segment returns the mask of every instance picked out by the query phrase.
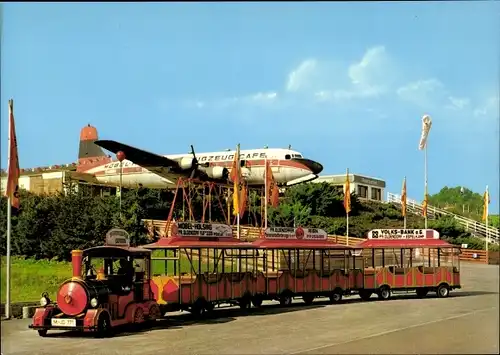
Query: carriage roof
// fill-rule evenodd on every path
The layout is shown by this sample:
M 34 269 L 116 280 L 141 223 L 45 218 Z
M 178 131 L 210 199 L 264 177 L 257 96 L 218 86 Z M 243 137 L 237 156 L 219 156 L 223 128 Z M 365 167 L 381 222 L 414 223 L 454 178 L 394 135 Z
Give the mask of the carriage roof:
M 106 245 L 102 246 L 92 247 L 84 250 L 83 253 L 84 256 L 89 255 L 93 257 L 118 257 L 139 256 L 143 256 L 150 257 L 151 251 L 147 249 L 141 248 L 132 247 L 110 246 Z
M 379 240 L 369 239 L 364 241 L 363 241 L 354 246 L 356 248 L 409 248 L 447 248 L 456 247 L 456 246 L 445 241 L 441 240 L 387 240 L 381 239 Z

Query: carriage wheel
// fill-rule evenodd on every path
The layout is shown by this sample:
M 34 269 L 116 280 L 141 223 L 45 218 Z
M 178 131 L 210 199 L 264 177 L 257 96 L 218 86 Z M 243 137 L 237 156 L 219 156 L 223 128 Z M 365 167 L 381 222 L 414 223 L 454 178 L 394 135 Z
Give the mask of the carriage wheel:
M 417 288 L 416 290 L 416 294 L 418 298 L 423 298 L 427 295 L 429 291 L 428 288 Z
M 329 297 L 331 303 L 339 303 L 342 299 L 342 290 L 340 289 L 335 289 Z
M 311 305 L 313 302 L 315 297 L 313 296 L 315 295 L 311 295 L 307 294 L 307 295 L 302 296 L 302 298 L 305 304 L 307 305 Z
M 291 305 L 293 300 L 291 294 L 287 292 L 283 292 L 279 299 L 280 305 L 284 306 L 288 306 Z
M 198 299 L 197 299 L 191 307 L 190 310 L 191 314 L 195 317 L 201 317 L 205 315 L 207 310 L 207 303 L 204 299 L 200 298 Z
M 440 284 L 436 292 L 438 297 L 441 298 L 445 298 L 449 296 L 449 289 L 448 285 L 444 284 Z
M 38 332 L 39 336 L 44 337 L 48 336 L 47 335 L 48 330 L 46 329 L 39 329 Z
M 391 297 L 391 293 L 390 288 L 386 286 L 382 286 L 379 291 L 378 293 L 378 297 L 382 300 L 387 300 Z
M 254 307 L 258 308 L 262 306 L 263 300 L 261 296 L 260 295 L 256 295 L 252 297 L 251 301 Z
M 372 293 L 372 292 L 365 290 L 360 290 L 359 293 L 360 298 L 364 301 L 366 301 L 370 300 Z

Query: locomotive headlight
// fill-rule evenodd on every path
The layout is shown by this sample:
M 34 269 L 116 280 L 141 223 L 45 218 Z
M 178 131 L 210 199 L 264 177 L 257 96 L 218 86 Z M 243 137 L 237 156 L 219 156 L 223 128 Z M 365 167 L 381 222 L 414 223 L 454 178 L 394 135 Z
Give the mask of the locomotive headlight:
M 49 301 L 47 297 L 42 297 L 40 300 L 40 304 L 43 308 L 44 307 L 49 303 Z
M 98 300 L 96 298 L 92 298 L 90 302 L 90 304 L 93 308 L 97 307 L 98 303 Z

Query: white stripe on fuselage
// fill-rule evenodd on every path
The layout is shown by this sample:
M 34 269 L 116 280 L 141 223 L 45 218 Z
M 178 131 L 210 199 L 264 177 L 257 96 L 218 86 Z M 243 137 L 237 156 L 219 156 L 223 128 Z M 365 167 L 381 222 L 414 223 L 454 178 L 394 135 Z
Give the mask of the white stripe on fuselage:
M 286 166 L 279 166 L 276 161 L 279 160 L 288 160 L 291 158 L 302 158 L 301 152 L 285 149 L 256 149 L 254 150 L 240 150 L 240 159 L 249 161 L 267 159 L 271 160 L 273 175 L 278 183 L 285 183 L 311 174 L 310 170 Z M 124 168 L 141 168 L 141 172 L 122 173 L 122 185 L 125 187 L 134 187 L 141 183 L 144 187 L 160 188 L 173 186 L 176 182 L 170 180 L 162 177 L 125 159 L 122 166 Z M 120 176 L 119 172 L 120 164 L 117 160 L 109 163 L 90 169 L 85 173 L 93 174 L 104 171 L 104 175 L 96 176 L 96 179 L 102 183 L 119 186 L 120 180 Z M 233 161 L 236 151 L 230 151 L 201 153 L 195 155 L 200 163 L 212 162 L 210 163 L 228 163 Z M 260 165 L 249 168 L 243 167 L 242 174 L 249 185 L 264 185 L 264 166 Z M 192 158 L 192 154 L 177 154 L 173 155 L 164 155 L 164 157 L 174 160 L 178 160 L 181 158 Z

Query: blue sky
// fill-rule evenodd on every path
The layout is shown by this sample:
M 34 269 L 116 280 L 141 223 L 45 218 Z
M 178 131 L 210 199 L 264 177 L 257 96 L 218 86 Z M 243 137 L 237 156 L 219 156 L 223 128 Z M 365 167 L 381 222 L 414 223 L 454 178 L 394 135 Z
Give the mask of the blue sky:
M 434 122 L 429 137 L 429 193 L 436 193 L 441 187 L 462 185 L 481 193 L 488 183 L 492 197 L 491 212 L 498 212 L 499 178 L 499 79 L 500 41 L 498 29 L 499 3 L 490 1 L 474 2 L 391 3 L 377 2 L 305 3 L 127 3 L 3 4 L 1 70 L 2 168 L 6 168 L 8 99 L 14 99 L 21 168 L 76 161 L 80 128 L 88 123 L 97 126 L 101 138 L 121 140 L 154 152 L 166 154 L 188 152 L 190 143 L 199 151 L 220 150 L 241 143 L 242 148 L 285 147 L 290 144 L 305 155 L 324 163 L 324 174 L 343 173 L 347 167 L 353 172 L 386 179 L 389 191 L 399 193 L 403 177 L 407 175 L 409 197 L 421 200 L 423 195 L 424 155 L 418 148 L 422 114 L 430 114 Z

